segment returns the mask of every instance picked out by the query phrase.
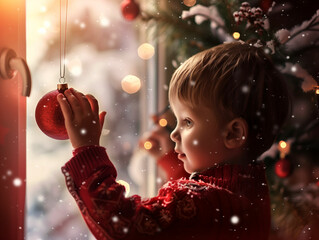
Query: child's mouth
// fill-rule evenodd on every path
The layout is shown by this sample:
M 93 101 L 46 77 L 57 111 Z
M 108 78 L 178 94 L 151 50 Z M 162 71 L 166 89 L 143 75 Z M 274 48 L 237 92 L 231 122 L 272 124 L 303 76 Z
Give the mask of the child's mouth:
M 178 159 L 182 160 L 183 159 L 187 156 L 186 155 L 182 153 L 179 153 L 178 155 Z

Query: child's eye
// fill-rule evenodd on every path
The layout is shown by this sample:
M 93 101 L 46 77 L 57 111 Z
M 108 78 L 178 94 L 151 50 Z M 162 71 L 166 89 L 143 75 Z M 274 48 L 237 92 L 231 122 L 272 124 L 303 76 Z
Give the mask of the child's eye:
M 187 127 L 191 127 L 193 123 L 192 122 L 190 119 L 184 119 L 184 122 Z

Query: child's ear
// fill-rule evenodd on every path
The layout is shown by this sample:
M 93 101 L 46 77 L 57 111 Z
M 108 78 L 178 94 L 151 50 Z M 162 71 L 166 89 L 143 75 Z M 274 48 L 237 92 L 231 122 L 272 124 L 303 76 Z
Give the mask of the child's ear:
M 248 135 L 248 125 L 246 121 L 242 118 L 235 118 L 228 123 L 224 129 L 224 143 L 227 148 L 232 149 L 238 148 L 243 146 L 246 143 Z

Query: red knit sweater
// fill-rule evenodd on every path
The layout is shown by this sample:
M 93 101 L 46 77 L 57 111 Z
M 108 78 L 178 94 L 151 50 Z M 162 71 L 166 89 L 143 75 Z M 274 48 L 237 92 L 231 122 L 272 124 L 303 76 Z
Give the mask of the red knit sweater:
M 137 240 L 150 239 L 154 240 L 171 239 L 214 239 L 231 240 L 235 239 L 254 240 L 267 240 L 270 226 L 270 211 L 268 190 L 263 166 L 258 164 L 242 166 L 236 165 L 229 165 L 217 166 L 199 174 L 195 173 L 191 175 L 190 179 L 183 178 L 166 183 L 159 191 L 158 196 L 143 200 L 137 195 L 128 198 L 124 197 L 124 187 L 116 182 L 116 170 L 108 157 L 104 148 L 100 147 L 90 147 L 81 149 L 62 169 L 65 176 L 68 189 L 75 199 L 88 226 L 97 239 L 126 239 Z

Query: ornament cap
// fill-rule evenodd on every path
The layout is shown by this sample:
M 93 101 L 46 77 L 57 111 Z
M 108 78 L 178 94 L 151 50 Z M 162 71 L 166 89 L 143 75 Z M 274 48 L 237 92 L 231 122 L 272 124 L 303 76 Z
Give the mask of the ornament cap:
M 57 83 L 57 89 L 60 93 L 64 93 L 64 91 L 68 89 L 68 84 L 66 83 L 62 83 L 64 84 L 59 83 L 58 85 Z

